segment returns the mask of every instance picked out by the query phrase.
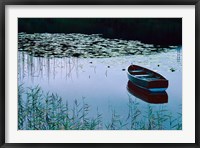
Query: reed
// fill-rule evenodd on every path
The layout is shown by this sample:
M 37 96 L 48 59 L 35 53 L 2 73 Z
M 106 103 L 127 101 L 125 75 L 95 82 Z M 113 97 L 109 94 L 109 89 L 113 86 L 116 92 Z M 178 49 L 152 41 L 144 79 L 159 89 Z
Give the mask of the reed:
M 68 102 L 64 103 L 63 99 L 59 95 L 51 93 L 44 93 L 41 88 L 37 86 L 33 88 L 24 88 L 23 85 L 18 85 L 18 129 L 21 130 L 167 130 L 182 130 L 182 123 L 181 104 L 180 107 L 180 111 L 175 115 L 168 111 L 165 105 L 154 106 L 149 104 L 145 107 L 141 107 L 139 103 L 136 98 L 131 98 L 129 95 L 128 110 L 128 115 L 121 115 L 117 113 L 116 109 L 112 108 L 111 113 L 111 117 L 109 121 L 104 121 L 102 115 L 97 108 L 96 112 L 96 116 L 89 116 L 92 108 L 86 101 L 86 100 L 83 96 L 82 101 L 74 100 L 71 107 Z M 155 108 L 159 106 L 159 109 Z
M 56 94 L 51 93 L 53 94 L 48 93 L 44 95 L 44 93 L 38 85 L 34 88 L 28 88 L 26 92 L 25 94 L 25 92 L 22 85 L 21 84 L 18 88 L 18 129 L 22 130 L 88 130 L 101 129 L 102 127 L 101 114 L 97 112 L 97 117 L 95 118 L 90 118 L 89 115 L 90 106 L 86 103 L 84 99 L 81 105 L 77 100 L 74 101 L 73 106 L 70 110 L 69 106 L 67 101 L 65 105 L 64 105 L 61 97 L 60 97 Z M 22 96 L 26 96 L 24 100 Z
M 129 114 L 127 119 L 130 118 L 131 125 L 130 123 L 130 129 L 136 129 L 134 130 L 138 129 L 138 125 L 140 125 L 139 123 L 139 119 L 138 119 L 141 114 L 141 112 L 138 107 L 139 106 L 139 102 L 137 102 L 136 97 L 134 100 L 129 97 L 129 105 L 128 103 L 129 110 Z
M 22 95 L 24 92 L 24 88 L 23 90 L 22 84 L 18 86 L 18 129 L 23 129 L 24 123 L 25 112 L 23 99 L 21 98 L 23 98 Z
M 117 114 L 115 110 L 112 110 L 111 120 L 110 123 L 109 122 L 106 126 L 105 124 L 107 130 L 117 130 L 122 129 L 122 121 L 120 119 L 120 115 Z

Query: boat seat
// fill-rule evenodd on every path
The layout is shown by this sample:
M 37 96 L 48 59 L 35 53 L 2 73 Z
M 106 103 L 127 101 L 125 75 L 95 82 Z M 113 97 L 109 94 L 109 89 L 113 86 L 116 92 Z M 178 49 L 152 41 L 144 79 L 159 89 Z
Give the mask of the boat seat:
M 152 78 L 148 77 L 150 78 L 147 77 L 142 78 L 147 81 L 159 80 L 159 78 Z
M 142 74 L 144 75 L 140 74 L 142 75 L 138 74 L 140 75 L 135 75 L 135 77 L 148 77 L 152 75 L 146 74 Z
M 128 72 L 132 73 L 130 74 L 137 75 L 146 75 L 148 73 L 146 71 L 142 70 L 133 70 Z
M 128 72 L 134 72 L 132 73 L 137 72 L 144 72 L 144 70 L 131 70 Z

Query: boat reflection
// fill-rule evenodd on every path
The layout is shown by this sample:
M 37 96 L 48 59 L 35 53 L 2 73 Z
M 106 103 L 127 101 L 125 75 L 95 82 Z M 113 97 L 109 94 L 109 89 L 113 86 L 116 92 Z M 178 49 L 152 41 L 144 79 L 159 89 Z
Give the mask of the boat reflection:
M 135 85 L 130 81 L 128 81 L 127 85 L 127 89 L 129 93 L 138 98 L 146 102 L 156 104 L 168 103 L 168 95 L 165 90 L 164 92 L 153 93 L 143 89 Z

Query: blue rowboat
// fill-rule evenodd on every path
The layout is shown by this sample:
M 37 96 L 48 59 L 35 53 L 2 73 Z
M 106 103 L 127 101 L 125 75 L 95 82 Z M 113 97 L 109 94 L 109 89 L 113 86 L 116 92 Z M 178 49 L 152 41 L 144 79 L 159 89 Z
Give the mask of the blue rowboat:
M 130 65 L 127 70 L 127 74 L 130 81 L 134 84 L 143 89 L 145 89 L 151 92 L 161 92 L 165 91 L 168 87 L 168 80 L 161 75 L 153 71 L 143 67 L 136 65 Z

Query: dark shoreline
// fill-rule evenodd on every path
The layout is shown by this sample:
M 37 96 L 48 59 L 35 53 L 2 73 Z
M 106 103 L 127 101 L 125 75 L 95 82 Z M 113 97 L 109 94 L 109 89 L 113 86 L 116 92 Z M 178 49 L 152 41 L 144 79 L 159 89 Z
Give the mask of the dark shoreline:
M 126 40 L 138 40 L 144 43 L 149 44 L 154 44 L 166 46 L 167 45 L 182 45 L 182 18 L 18 18 L 18 32 L 35 33 L 71 33 L 94 34 L 102 34 L 104 38 L 108 38 L 112 39 L 116 38 Z

